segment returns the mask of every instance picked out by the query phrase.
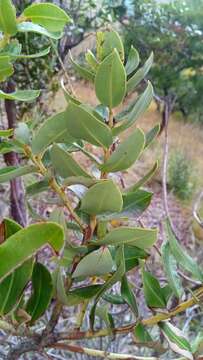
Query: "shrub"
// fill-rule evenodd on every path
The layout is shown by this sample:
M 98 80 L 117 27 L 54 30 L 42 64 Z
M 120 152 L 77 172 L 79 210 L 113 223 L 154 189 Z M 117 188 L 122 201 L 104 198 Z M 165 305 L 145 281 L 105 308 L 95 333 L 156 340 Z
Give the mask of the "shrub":
M 141 188 L 157 169 L 156 163 L 138 183 L 123 190 L 116 180 L 116 173 L 121 174 L 135 163 L 159 132 L 157 124 L 147 135 L 135 125 L 136 120 L 148 107 L 153 97 L 153 86 L 148 82 L 144 90 L 128 107 L 118 110 L 126 94 L 133 91 L 145 76 L 152 62 L 151 57 L 143 69 L 138 69 L 138 53 L 133 47 L 125 67 L 123 45 L 118 34 L 114 30 L 97 33 L 97 57 L 88 51 L 86 58 L 88 65 L 81 67 L 72 59 L 75 70 L 94 83 L 99 106 L 95 107 L 81 103 L 77 96 L 62 86 L 67 102 L 67 109 L 48 118 L 38 128 L 22 123 L 15 129 L 1 130 L 0 135 L 5 139 L 3 144 L 13 146 L 23 157 L 23 165 L 3 168 L 0 172 L 0 183 L 29 174 L 36 174 L 36 181 L 26 188 L 27 198 L 39 195 L 39 203 L 42 192 L 53 191 L 58 197 L 59 202 L 49 218 L 33 224 L 23 228 L 11 219 L 4 219 L 1 225 L 0 266 L 0 325 L 8 335 L 14 335 L 19 341 L 18 346 L 13 345 L 8 353 L 2 353 L 2 358 L 15 359 L 27 352 L 46 352 L 49 348 L 101 357 L 122 358 L 122 354 L 110 354 L 102 350 L 90 349 L 81 345 L 81 340 L 127 333 L 133 333 L 135 340 L 139 345 L 163 351 L 163 336 L 157 341 L 148 331 L 148 326 L 154 326 L 162 334 L 172 350 L 189 359 L 193 358 L 191 345 L 183 333 L 168 320 L 200 301 L 203 293 L 203 274 L 197 263 L 182 249 L 171 227 L 169 219 L 165 222 L 166 239 L 161 250 L 161 257 L 166 279 L 159 281 L 150 270 L 147 262 L 157 239 L 157 229 L 134 226 L 130 226 L 149 205 L 152 194 Z M 4 34 L 1 44 L 3 51 L 17 31 L 22 28 L 22 21 L 29 20 L 23 26 L 39 30 L 49 36 L 58 36 L 68 19 L 67 15 L 58 8 L 48 3 L 38 4 L 27 8 L 17 21 L 10 0 L 4 0 L 0 5 L 3 16 L 0 27 Z M 135 320 L 117 327 L 115 314 L 109 309 L 126 304 Z M 40 92 L 19 90 L 13 93 L 0 92 L 0 98 L 25 101 L 35 98 Z M 180 267 L 198 281 L 198 289 L 191 295 L 182 282 L 176 267 Z M 66 326 L 63 332 L 57 325 L 63 315 L 68 324 L 69 313 L 66 309 L 72 306 L 77 307 L 75 327 Z M 12 51 L 7 49 L 7 56 L 1 55 L 0 61 L 5 65 L 0 75 L 6 79 L 12 72 Z M 129 280 L 129 273 L 132 269 L 138 273 L 142 296 L 140 301 Z M 76 150 L 88 157 L 92 165 L 88 170 L 75 155 Z M 40 251 L 48 246 L 53 256 L 48 258 L 48 251 L 44 251 L 48 259 L 44 262 Z M 83 329 L 85 315 L 89 318 L 88 327 Z M 182 302 L 182 295 L 190 297 L 188 301 Z M 127 130 L 128 134 L 123 141 L 121 134 Z M 97 157 L 89 150 L 97 148 Z M 93 166 L 97 168 L 98 177 L 92 170 Z M 140 310 L 144 299 L 145 311 Z M 125 358 L 138 358 L 134 354 Z M 115 284 L 120 284 L 115 294 Z M 176 308 L 173 303 L 180 303 Z M 46 311 L 48 316 L 43 317 Z
M 196 181 L 194 167 L 193 163 L 188 158 L 183 152 L 179 152 L 175 151 L 171 155 L 169 163 L 168 179 L 168 183 L 170 187 L 173 191 L 176 196 L 183 200 L 187 200 L 191 199 L 191 198 L 194 193 L 196 185 Z

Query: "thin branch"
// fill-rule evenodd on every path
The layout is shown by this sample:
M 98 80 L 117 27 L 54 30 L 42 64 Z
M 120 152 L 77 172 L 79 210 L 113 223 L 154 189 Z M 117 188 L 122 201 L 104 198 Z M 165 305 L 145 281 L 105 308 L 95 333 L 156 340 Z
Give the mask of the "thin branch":
M 201 227 L 203 228 L 203 221 L 200 217 L 198 213 L 198 210 L 200 206 L 200 204 L 203 198 L 203 190 L 198 197 L 195 203 L 193 211 L 193 216 L 197 222 L 200 226 Z
M 158 358 L 156 357 L 146 357 L 138 356 L 130 354 L 126 354 L 114 353 L 106 351 L 98 350 L 90 348 L 78 346 L 78 345 L 73 344 L 57 343 L 58 344 L 54 344 L 50 347 L 54 347 L 54 348 L 66 350 L 70 352 L 85 354 L 89 356 L 98 357 L 111 360 L 119 359 L 120 360 L 128 360 L 132 359 L 141 360 L 158 360 Z

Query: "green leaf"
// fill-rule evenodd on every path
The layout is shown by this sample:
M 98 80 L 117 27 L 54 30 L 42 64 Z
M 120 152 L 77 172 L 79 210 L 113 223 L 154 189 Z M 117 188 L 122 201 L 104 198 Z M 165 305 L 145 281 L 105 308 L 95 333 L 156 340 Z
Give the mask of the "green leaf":
M 64 83 L 64 79 L 62 77 L 61 81 L 61 85 L 65 99 L 66 99 L 66 100 L 68 104 L 70 100 L 71 101 L 76 104 L 79 105 L 82 103 L 77 99 L 74 96 L 74 95 L 69 92 L 66 88 Z
M 64 305 L 68 305 L 67 301 L 67 297 L 65 289 L 64 281 L 64 277 L 62 271 L 62 269 L 59 265 L 54 271 L 52 274 L 52 278 L 54 291 L 54 295 L 60 303 Z
M 122 297 L 129 306 L 136 317 L 138 316 L 138 309 L 136 299 L 134 294 L 131 288 L 126 275 L 124 275 L 121 282 L 121 295 Z
M 54 144 L 51 149 L 50 153 L 51 159 L 52 164 L 57 174 L 64 178 L 72 176 L 77 176 L 90 177 L 90 176 L 74 159 L 69 153 L 65 151 L 59 146 L 55 144 Z
M 183 333 L 176 327 L 169 322 L 167 322 L 163 321 L 158 323 L 158 324 L 161 329 L 163 333 L 163 334 L 168 342 L 171 349 L 178 354 L 183 356 L 188 359 L 193 360 L 193 356 L 191 352 L 191 347 L 189 342 Z
M 95 72 L 97 69 L 99 64 L 96 58 L 92 52 L 92 51 L 88 49 L 88 50 L 85 55 L 85 58 L 88 64 L 92 69 Z
M 95 315 L 101 319 L 105 324 L 107 329 L 111 330 L 109 331 L 113 330 L 114 326 L 114 323 L 112 315 L 109 312 L 109 306 L 107 305 L 102 305 L 104 306 L 99 306 L 96 308 Z
M 109 248 L 102 248 L 100 249 L 92 252 L 87 255 L 80 261 L 75 270 L 72 276 L 74 278 L 80 277 L 99 276 L 103 275 L 112 271 L 113 265 L 113 261 L 110 253 L 108 249 Z
M 109 55 L 111 54 L 114 49 L 116 49 L 119 55 L 122 62 L 124 61 L 124 50 L 123 43 L 119 35 L 116 31 L 112 30 L 108 31 L 102 32 L 97 32 L 97 56 L 100 61 L 101 61 Z
M 134 131 L 133 131 L 131 135 L 120 144 L 118 146 L 114 152 L 113 152 L 105 163 L 100 166 L 100 169 L 104 172 L 115 172 L 125 170 L 127 169 L 134 164 L 134 162 L 138 159 L 144 148 L 145 141 L 145 137 L 143 131 L 142 131 L 138 128 Z
M 49 219 L 50 222 L 54 222 L 58 224 L 62 227 L 64 231 L 65 240 L 67 243 L 69 239 L 68 236 L 68 230 L 66 224 L 66 219 L 65 217 L 63 208 L 55 208 L 51 213 Z
M 15 234 L 9 237 L 6 242 L 0 245 L 0 256 L 2 260 L 0 264 L 0 279 L 1 281 L 24 262 L 36 254 L 36 252 L 46 245 L 50 245 L 56 252 L 59 252 L 63 245 L 64 241 L 64 236 L 62 228 L 58 225 L 54 223 L 40 223 L 31 225 L 26 228 L 19 231 Z
M 31 323 L 34 323 L 37 319 L 43 315 L 47 308 L 51 300 L 51 299 L 53 292 L 53 287 L 52 278 L 50 273 L 46 267 L 40 263 L 36 263 L 34 267 L 33 273 L 32 276 L 32 294 L 29 300 L 28 301 L 26 308 L 27 313 L 31 316 Z
M 171 252 L 169 243 L 168 242 L 164 242 L 161 249 L 162 255 L 162 260 L 164 271 L 166 275 L 169 284 L 175 296 L 179 299 L 183 294 L 183 290 L 180 277 L 179 276 L 177 270 L 177 264 Z
M 154 175 L 158 168 L 158 160 L 154 165 L 144 177 L 143 177 L 134 185 L 126 189 L 126 192 L 137 192 L 138 189 L 151 179 L 153 175 Z
M 165 308 L 166 306 L 166 301 L 163 293 L 159 283 L 157 279 L 150 273 L 144 270 L 142 270 L 142 274 L 144 293 L 145 299 L 148 306 L 148 307 L 159 308 Z
M 110 288 L 119 281 L 120 281 L 125 273 L 125 266 L 124 251 L 123 246 L 119 246 L 116 252 L 116 259 L 117 269 L 113 274 L 101 287 L 96 295 L 95 300 L 94 306 L 92 308 L 90 314 L 90 323 L 92 330 L 94 326 L 95 315 L 96 307 L 99 300 L 104 294 Z
M 30 59 L 43 57 L 47 55 L 48 54 L 49 54 L 51 46 L 50 48 L 50 46 L 42 50 L 37 53 L 31 54 L 26 54 L 14 55 L 15 58 L 19 59 L 21 58 L 26 59 Z
M 103 295 L 102 298 L 106 301 L 114 305 L 119 305 L 124 304 L 126 303 L 122 296 L 118 294 L 107 293 Z
M 126 91 L 126 75 L 124 67 L 120 59 L 118 52 L 115 49 L 111 54 L 106 57 L 99 66 L 96 74 L 95 81 L 95 89 L 97 97 L 102 104 L 107 106 L 111 109 L 119 105 L 122 101 L 125 95 Z
M 67 129 L 67 116 L 66 112 L 62 112 L 48 118 L 36 132 L 34 135 L 31 145 L 33 153 L 36 154 L 42 152 L 50 145 L 54 143 L 61 142 L 71 143 L 75 141 L 75 140 L 69 133 Z
M 100 121 L 91 113 L 81 105 L 77 105 L 71 102 L 70 102 L 67 109 L 66 114 L 66 121 L 67 129 L 72 136 L 78 139 L 82 139 L 87 141 L 96 146 L 101 146 L 107 148 L 112 144 L 113 140 L 112 136 L 111 131 L 108 126 Z
M 89 285 L 91 286 L 82 287 L 71 291 L 67 293 L 67 302 L 68 306 L 74 306 L 84 302 L 86 300 L 88 300 L 94 297 L 95 297 L 102 287 L 102 285 Z
M 12 152 L 10 151 L 15 151 L 17 152 L 16 146 L 11 142 L 9 141 L 3 141 L 1 142 L 0 143 L 0 154 L 6 154 Z
M 150 342 L 154 341 L 153 340 L 149 333 L 141 323 L 139 323 L 135 326 L 134 331 L 134 335 L 137 341 L 144 344 Z
M 40 193 L 48 190 L 49 188 L 49 183 L 48 179 L 44 179 L 46 180 L 40 180 L 42 181 L 35 182 L 32 184 L 26 187 L 26 194 L 30 196 L 34 196 Z
M 124 119 L 125 119 L 122 124 L 118 126 L 113 128 L 112 132 L 114 136 L 118 135 L 118 134 L 127 129 L 134 124 L 139 117 L 146 111 L 150 104 L 153 98 L 153 88 L 150 82 L 148 82 L 148 84 L 145 90 L 138 98 L 138 99 L 133 107 L 132 107 L 130 112 L 125 115 Z
M 5 45 L 1 50 L 0 48 L 0 56 L 4 55 L 5 56 L 9 56 L 13 62 L 20 54 L 22 49 L 22 46 L 17 39 L 12 39 L 14 40 L 10 40 L 10 42 Z
M 9 137 L 13 135 L 13 129 L 9 129 L 5 130 L 0 129 L 0 137 Z
M 91 215 L 95 215 L 100 214 L 107 212 L 117 212 L 121 211 L 123 203 L 121 193 L 117 185 L 111 180 L 103 180 L 98 183 L 94 185 L 87 191 L 82 199 L 81 204 L 81 210 L 86 213 Z
M 92 71 L 87 68 L 83 66 L 82 66 L 74 61 L 72 57 L 71 52 L 69 52 L 70 56 L 70 58 L 69 56 L 72 65 L 75 71 L 83 78 L 92 82 L 94 82 L 95 76 L 95 75 Z
M 151 53 L 149 57 L 143 66 L 128 80 L 127 85 L 127 91 L 128 93 L 134 91 L 136 87 L 145 77 L 149 71 L 153 63 L 153 53 Z
M 53 4 L 47 3 L 35 3 L 25 9 L 22 15 L 23 16 L 30 20 L 34 23 L 44 27 L 47 31 L 54 32 L 59 32 L 63 31 L 64 26 L 68 23 L 70 23 L 70 18 L 66 13 L 66 12 L 59 7 Z
M 8 56 L 1 56 L 0 54 L 0 81 L 5 81 L 7 77 L 11 76 L 13 74 L 14 70 L 12 65 L 10 61 L 10 57 Z
M 149 248 L 156 242 L 157 238 L 157 230 L 155 229 L 147 229 L 131 227 L 120 227 L 110 231 L 103 239 L 95 241 L 92 241 L 91 244 L 104 245 L 112 245 L 116 246 L 124 244 L 126 244 L 138 247 L 138 248 L 145 249 Z
M 32 165 L 26 165 L 21 167 L 9 166 L 5 168 L 1 169 L 0 170 L 0 183 L 6 182 L 16 178 L 17 177 L 32 173 L 37 171 L 36 167 Z
M 102 220 L 109 220 L 133 217 L 134 219 L 138 217 L 146 210 L 150 203 L 153 194 L 150 192 L 143 190 L 136 190 L 138 191 L 125 193 L 122 195 L 123 199 L 123 207 L 120 213 L 110 213 L 99 215 L 98 218 Z
M 4 99 L 20 101 L 33 101 L 40 95 L 40 91 L 38 90 L 16 90 L 15 92 L 11 93 L 6 93 L 1 90 L 0 91 L 0 99 Z
M 51 32 L 47 31 L 44 27 L 40 26 L 41 25 L 34 24 L 31 22 L 25 21 L 27 22 L 22 22 L 17 25 L 17 28 L 18 32 L 27 33 L 31 32 L 46 36 L 47 37 L 52 38 L 50 39 L 58 40 L 62 37 L 63 33 L 61 32 Z
M 63 186 L 68 186 L 75 185 L 79 184 L 89 188 L 90 187 L 100 181 L 101 180 L 96 180 L 96 179 L 85 176 L 71 176 L 67 178 L 62 182 L 63 184 Z
M 125 68 L 127 75 L 129 75 L 136 70 L 138 66 L 140 61 L 139 54 L 135 48 L 131 45 L 130 51 L 128 55 L 127 64 L 126 62 Z
M 179 265 L 185 270 L 191 273 L 194 277 L 195 278 L 201 281 L 203 280 L 203 274 L 197 263 L 192 259 L 194 258 L 190 257 L 182 247 L 177 240 L 175 235 L 171 227 L 169 219 L 167 219 L 164 225 L 165 233 L 170 246 L 170 249 L 174 257 Z
M 22 295 L 23 291 L 29 280 L 31 276 L 33 267 L 33 261 L 34 260 L 30 259 L 9 275 L 0 283 L 0 315 L 4 315 L 10 312 L 19 302 Z M 3 223 L 0 225 L 4 227 L 4 241 L 10 236 L 17 232 L 17 231 L 21 230 L 21 226 L 15 222 L 9 219 L 5 219 Z
M 1 0 L 0 3 L 0 31 L 1 31 L 6 34 L 14 36 L 17 32 L 16 12 L 11 0 Z
M 147 134 L 146 133 L 145 139 L 146 137 L 145 148 L 148 148 L 154 140 L 159 133 L 160 129 L 160 124 L 155 125 Z
M 23 122 L 19 122 L 17 125 L 17 126 L 14 131 L 14 135 L 15 139 L 22 143 L 23 144 L 28 144 L 30 143 L 31 133 L 29 128 L 27 124 Z

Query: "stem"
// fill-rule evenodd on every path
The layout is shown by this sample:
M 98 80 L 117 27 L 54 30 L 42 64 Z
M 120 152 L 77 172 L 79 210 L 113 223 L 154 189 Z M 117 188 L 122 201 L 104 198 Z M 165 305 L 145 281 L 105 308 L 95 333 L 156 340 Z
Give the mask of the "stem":
M 49 184 L 51 188 L 54 192 L 58 194 L 62 201 L 64 205 L 68 210 L 72 217 L 80 227 L 83 232 L 85 231 L 85 229 L 79 217 L 75 212 L 63 188 L 60 187 L 57 183 L 54 177 L 53 176 L 50 180 Z M 39 156 L 34 156 L 31 151 L 31 150 L 27 145 L 24 149 L 25 152 L 28 157 L 30 157 L 33 162 L 37 167 L 40 174 L 44 176 L 46 176 L 48 175 L 48 171 L 44 166 Z
M 76 353 L 85 354 L 89 356 L 98 357 L 111 360 L 117 359 L 124 360 L 124 359 L 128 360 L 132 359 L 143 360 L 158 360 L 158 358 L 156 357 L 146 357 L 138 356 L 130 354 L 126 354 L 114 353 L 106 351 L 98 350 L 85 347 L 82 347 L 74 344 L 70 344 L 58 343 L 50 346 L 59 349 L 65 350 Z

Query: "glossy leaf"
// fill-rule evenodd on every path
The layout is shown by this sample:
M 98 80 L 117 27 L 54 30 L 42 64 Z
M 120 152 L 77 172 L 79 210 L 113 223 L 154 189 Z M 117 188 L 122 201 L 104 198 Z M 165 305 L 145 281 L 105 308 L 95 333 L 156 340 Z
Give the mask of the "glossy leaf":
M 14 36 L 17 32 L 16 12 L 11 0 L 1 0 L 0 3 L 0 31 L 1 31 L 6 34 Z
M 90 176 L 74 159 L 69 153 L 65 151 L 59 146 L 55 144 L 54 144 L 51 149 L 50 153 L 51 159 L 52 164 L 57 174 L 64 178 L 71 176 L 77 176 L 90 177 Z
M 153 63 L 153 53 L 151 53 L 149 57 L 143 66 L 128 80 L 127 85 L 127 92 L 131 92 L 135 90 L 136 86 L 144 79 L 151 67 Z
M 1 90 L 0 91 L 0 99 L 14 100 L 19 101 L 33 101 L 40 95 L 40 91 L 38 90 L 16 90 L 15 92 L 11 93 L 6 93 Z
M 32 173 L 37 171 L 36 167 L 32 165 L 26 165 L 21 167 L 9 166 L 2 169 L 0 169 L 0 183 L 8 182 L 9 181 L 16 178 L 17 177 Z
M 62 36 L 63 35 L 62 32 L 51 32 L 46 29 L 43 27 L 37 24 L 31 23 L 33 22 L 25 21 L 27 22 L 22 22 L 17 25 L 17 28 L 18 32 L 27 33 L 31 32 L 39 34 L 50 38 L 56 40 L 60 39 Z
M 158 324 L 161 329 L 163 333 L 163 334 L 168 342 L 170 347 L 173 351 L 187 359 L 193 360 L 193 356 L 191 352 L 191 347 L 189 342 L 183 333 L 183 332 L 169 322 L 167 322 L 163 321 Z
M 6 242 L 0 245 L 0 257 L 5 260 L 0 262 L 0 280 L 2 280 L 14 270 L 20 266 L 24 262 L 36 254 L 36 252 L 46 245 L 50 245 L 56 252 L 59 252 L 63 245 L 64 241 L 64 236 L 62 228 L 58 225 L 54 223 L 50 223 L 40 223 L 28 226 L 28 227 L 19 231 L 15 234 L 9 237 Z
M 137 129 L 131 133 L 121 144 L 120 143 L 114 152 L 113 152 L 105 163 L 100 166 L 100 169 L 104 172 L 115 172 L 125 170 L 127 169 L 134 164 L 134 163 L 139 157 L 144 147 L 145 142 L 145 138 L 144 133 L 139 129 Z
M 135 246 L 142 249 L 146 249 L 149 248 L 156 242 L 157 238 L 157 230 L 155 229 L 138 228 L 134 227 L 120 227 L 110 231 L 103 239 L 95 241 L 96 242 L 91 241 L 92 245 L 94 243 L 100 245 L 112 245 L 116 246 L 124 244 L 129 244 L 127 245 Z
M 9 275 L 2 281 L 0 283 L 0 315 L 4 315 L 10 312 L 17 305 L 20 300 L 21 296 L 26 285 L 31 277 L 33 265 L 33 261 L 34 260 L 30 259 L 23 264 L 17 269 Z M 15 222 L 9 219 L 5 219 L 1 225 L 4 229 L 4 237 L 3 242 L 10 236 L 21 230 L 21 226 Z
M 166 275 L 169 284 L 174 294 L 177 298 L 181 297 L 183 293 L 183 290 L 180 277 L 179 276 L 177 270 L 177 264 L 171 252 L 169 242 L 164 242 L 161 249 L 162 255 L 162 260 L 164 271 Z
M 166 306 L 166 301 L 163 293 L 159 283 L 157 279 L 150 273 L 144 270 L 143 269 L 142 274 L 143 283 L 144 293 L 145 299 L 148 306 L 148 307 L 159 308 L 165 308 Z
M 135 103 L 136 104 L 132 107 L 130 112 L 125 115 L 124 116 L 124 120 L 122 124 L 113 128 L 112 132 L 115 137 L 117 135 L 128 128 L 133 125 L 140 116 L 146 111 L 150 104 L 153 98 L 153 88 L 150 82 L 148 82 L 148 84 L 144 92 L 140 95 Z
M 42 316 L 46 310 L 51 300 L 51 299 L 53 292 L 53 286 L 52 279 L 51 275 L 46 267 L 40 263 L 36 263 L 34 267 L 34 268 L 32 276 L 32 294 L 29 300 L 28 301 L 26 308 L 27 313 L 31 316 L 31 323 L 35 322 L 38 318 Z
M 88 300 L 95 297 L 101 289 L 102 287 L 102 285 L 97 284 L 99 285 L 92 285 L 84 287 L 81 287 L 77 289 L 71 291 L 67 293 L 67 302 L 68 306 L 78 305 L 78 304 L 82 303 L 86 300 Z
M 67 122 L 67 117 L 66 112 L 62 112 L 50 117 L 49 117 L 35 133 L 31 144 L 33 153 L 35 154 L 39 153 L 43 151 L 50 145 L 57 142 L 62 142 L 71 143 L 75 141 L 75 140 L 69 133 L 66 126 Z
M 109 293 L 105 293 L 102 297 L 104 300 L 114 305 L 119 305 L 124 304 L 126 303 L 122 296 L 118 294 Z
M 81 65 L 74 61 L 72 57 L 71 52 L 70 53 L 69 52 L 70 56 L 70 58 L 69 56 L 72 65 L 75 71 L 83 78 L 90 81 L 94 82 L 95 76 L 94 72 L 93 72 L 89 69 Z
M 35 3 L 25 9 L 22 15 L 29 20 L 30 20 L 34 23 L 44 27 L 47 31 L 54 32 L 61 32 L 66 24 L 70 22 L 70 19 L 66 12 L 54 4 L 46 3 Z
M 107 106 L 111 109 L 119 105 L 122 101 L 125 95 L 126 91 L 126 75 L 124 67 L 120 59 L 118 52 L 115 49 L 111 54 L 106 57 L 99 66 L 96 74 L 95 81 L 95 89 L 97 97 L 102 104 Z
M 82 139 L 87 141 L 96 146 L 101 146 L 107 148 L 111 145 L 112 141 L 113 141 L 111 131 L 108 126 L 98 120 L 94 115 L 89 112 L 81 105 L 77 105 L 71 102 L 69 103 L 66 113 L 66 118 L 67 122 L 66 123 L 67 129 L 72 136 L 78 139 Z
M 135 48 L 134 48 L 132 44 L 128 55 L 128 57 L 127 62 L 125 66 L 125 68 L 127 75 L 129 75 L 136 70 L 139 64 L 140 59 L 139 58 L 139 54 Z
M 2 82 L 6 80 L 6 78 L 12 75 L 14 71 L 13 67 L 10 61 L 10 57 L 8 56 L 1 56 L 1 53 L 0 56 L 0 81 Z
M 112 30 L 103 32 L 98 31 L 97 34 L 97 56 L 100 61 L 101 61 L 106 58 L 109 54 L 111 54 L 114 49 L 116 49 L 120 57 L 122 62 L 124 61 L 124 49 L 122 41 L 119 35 L 116 31 Z
M 194 277 L 195 278 L 201 281 L 203 280 L 203 274 L 196 261 L 189 255 L 187 253 L 184 248 L 180 245 L 171 227 L 169 219 L 167 219 L 164 226 L 166 237 L 169 243 L 171 252 L 179 265 L 185 270 L 191 273 Z
M 82 199 L 81 204 L 81 210 L 91 215 L 95 215 L 100 214 L 107 212 L 117 212 L 121 211 L 123 203 L 122 196 L 120 191 L 117 185 L 111 180 L 103 180 L 96 184 L 91 187 L 87 191 Z
M 95 276 L 99 276 L 103 275 L 112 271 L 113 265 L 113 261 L 110 253 L 107 247 L 102 249 L 103 248 L 100 249 L 92 252 L 87 255 L 80 261 L 75 270 L 72 276 L 74 278 L 81 277 Z
M 128 188 L 127 188 L 126 192 L 135 192 L 142 186 L 151 179 L 153 175 L 154 175 L 158 168 L 158 163 L 157 161 L 154 165 L 144 177 L 143 177 L 134 185 Z
M 122 297 L 129 306 L 136 317 L 138 316 L 138 311 L 137 302 L 134 294 L 129 283 L 126 275 L 124 275 L 122 279 L 121 286 L 121 295 Z

